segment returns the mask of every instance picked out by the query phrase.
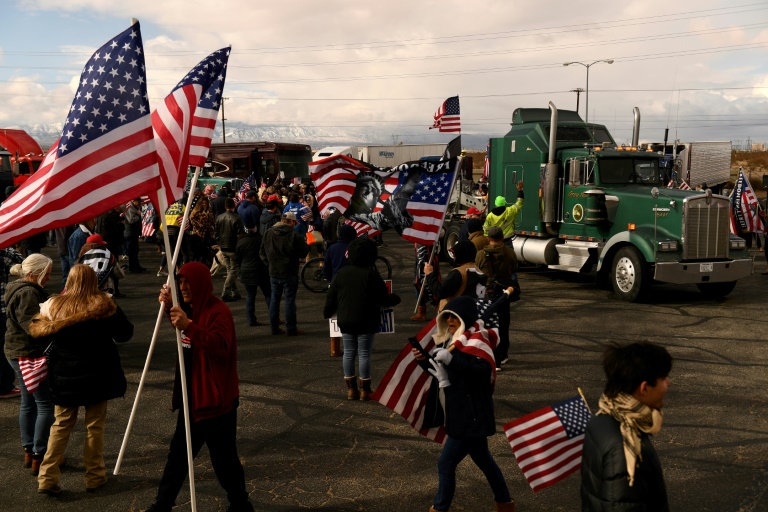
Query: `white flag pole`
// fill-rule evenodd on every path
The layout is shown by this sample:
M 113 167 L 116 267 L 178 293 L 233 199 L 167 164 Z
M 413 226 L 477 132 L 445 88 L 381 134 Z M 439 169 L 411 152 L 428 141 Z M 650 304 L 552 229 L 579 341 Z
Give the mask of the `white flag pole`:
M 453 191 L 456 183 L 456 179 L 461 169 L 462 157 L 459 155 L 457 162 L 450 190 Z M 425 273 L 414 310 L 414 314 L 417 314 L 426 283 L 426 275 Z M 430 264 L 433 260 L 436 248 L 437 248 L 437 237 L 432 246 L 428 261 L 426 263 Z M 442 216 L 441 225 L 444 224 L 448 209 L 447 206 Z M 439 230 L 438 232 L 438 239 L 439 237 Z
M 184 365 L 180 331 L 176 329 L 177 346 L 184 412 L 191 501 L 193 512 L 196 512 L 193 460 L 191 445 L 188 402 L 186 380 L 186 373 Z M 151 342 L 126 431 L 113 474 L 118 474 L 130 434 L 138 404 L 153 353 L 164 311 L 164 305 L 161 303 Z M 174 249 L 172 259 L 168 264 L 169 269 L 167 283 L 171 291 L 173 305 L 178 305 L 178 298 L 174 272 L 181 249 L 184 230 L 190 211 L 200 171 L 200 167 L 196 167 L 194 173 L 177 243 Z M 170 242 L 165 215 L 168 206 L 165 191 L 161 188 L 158 194 L 159 209 L 166 255 L 171 254 Z

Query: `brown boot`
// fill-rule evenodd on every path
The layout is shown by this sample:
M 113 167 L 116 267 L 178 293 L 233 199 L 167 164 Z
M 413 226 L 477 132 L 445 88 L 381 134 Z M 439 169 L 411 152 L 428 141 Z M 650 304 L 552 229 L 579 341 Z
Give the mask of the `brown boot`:
M 41 455 L 33 455 L 33 457 L 31 467 L 32 472 L 31 470 L 33 476 L 38 476 L 39 474 L 40 467 L 43 460 L 43 456 Z
M 426 315 L 426 306 L 418 306 L 417 311 L 415 314 L 410 317 L 411 322 L 412 321 L 425 321 L 427 320 Z
M 429 512 L 449 512 L 447 511 L 440 511 L 434 508 L 435 507 L 430 507 L 430 508 Z
M 357 387 L 357 377 L 346 378 L 345 376 L 345 381 L 347 385 L 347 400 L 357 400 L 361 397 Z
M 24 454 L 24 465 L 27 469 L 32 467 L 33 456 L 31 451 L 26 451 L 25 449 Z
M 370 401 L 370 395 L 372 394 L 371 385 L 371 379 L 364 379 L 360 378 L 360 387 L 361 391 L 360 396 L 360 400 L 366 401 Z
M 341 337 L 330 337 L 330 357 L 339 357 L 343 355 L 343 352 L 341 348 Z
M 496 511 L 499 512 L 515 512 L 515 505 L 514 501 L 512 501 L 508 503 L 496 503 Z

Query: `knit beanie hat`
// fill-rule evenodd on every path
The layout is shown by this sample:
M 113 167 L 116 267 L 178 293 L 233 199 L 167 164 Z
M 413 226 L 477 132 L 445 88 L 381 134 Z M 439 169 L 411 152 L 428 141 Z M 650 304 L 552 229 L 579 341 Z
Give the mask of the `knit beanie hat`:
M 477 252 L 476 246 L 469 240 L 459 242 L 453 247 L 454 259 L 454 264 L 457 266 L 470 262 L 474 262 Z
M 503 197 L 505 196 L 497 196 L 494 203 L 496 207 L 506 206 L 506 199 Z
M 483 221 L 478 218 L 472 218 L 467 221 L 467 225 L 468 233 L 474 233 L 483 229 Z

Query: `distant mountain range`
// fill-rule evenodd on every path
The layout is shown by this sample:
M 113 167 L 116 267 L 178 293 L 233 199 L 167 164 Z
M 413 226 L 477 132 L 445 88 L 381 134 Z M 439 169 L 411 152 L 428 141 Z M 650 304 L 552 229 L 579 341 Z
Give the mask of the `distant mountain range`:
M 303 127 L 298 124 L 290 126 L 286 125 L 250 125 L 232 122 L 226 124 L 226 142 L 261 141 L 286 142 L 309 144 L 314 150 L 329 146 L 354 145 L 379 145 L 445 143 L 451 140 L 453 133 L 437 133 L 426 128 L 417 132 L 410 129 L 399 129 L 395 127 L 343 128 L 319 128 Z M 26 131 L 46 150 L 57 140 L 62 130 L 62 124 L 49 124 L 25 125 L 14 127 L 10 126 L 6 128 L 19 128 Z M 462 145 L 465 149 L 484 151 L 490 136 L 485 134 L 462 134 Z M 220 122 L 214 132 L 213 142 L 219 142 L 223 140 Z

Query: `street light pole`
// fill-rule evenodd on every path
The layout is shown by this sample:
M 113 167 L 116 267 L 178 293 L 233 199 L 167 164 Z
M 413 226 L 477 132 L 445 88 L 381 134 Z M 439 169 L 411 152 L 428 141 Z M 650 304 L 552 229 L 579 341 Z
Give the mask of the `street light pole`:
M 589 70 L 592 65 L 603 62 L 611 65 L 615 61 L 612 59 L 602 59 L 588 63 L 580 62 L 576 61 L 563 63 L 563 66 L 568 66 L 572 64 L 577 64 L 582 66 L 586 68 L 586 86 L 585 93 L 586 115 L 586 121 L 588 124 L 589 116 Z

